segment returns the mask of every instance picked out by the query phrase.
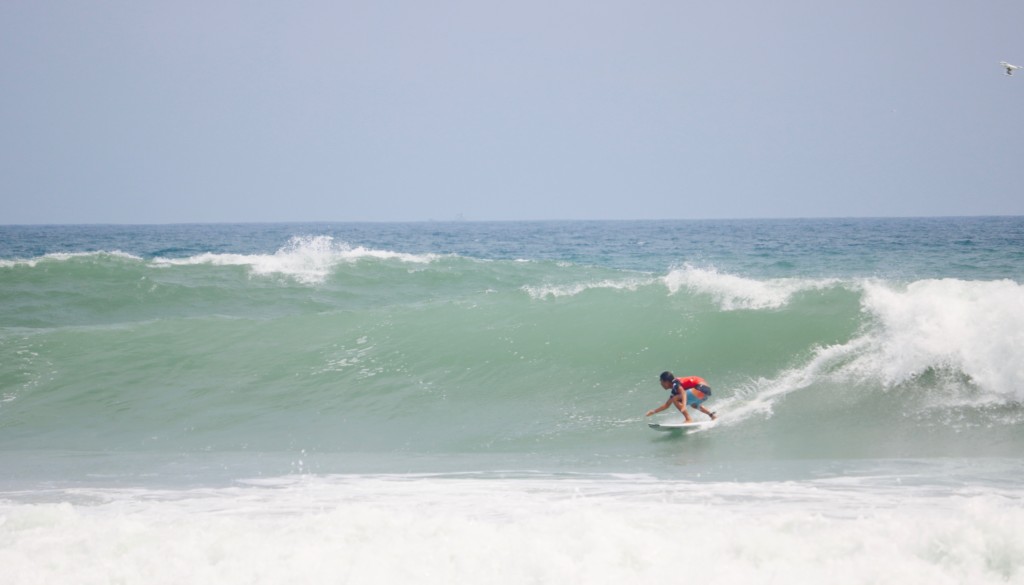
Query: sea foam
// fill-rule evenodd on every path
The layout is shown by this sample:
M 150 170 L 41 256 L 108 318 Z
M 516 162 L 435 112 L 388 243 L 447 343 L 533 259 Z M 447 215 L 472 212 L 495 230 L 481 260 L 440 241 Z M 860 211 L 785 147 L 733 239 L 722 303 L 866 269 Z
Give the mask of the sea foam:
M 194 490 L 75 490 L 42 496 L 68 499 L 51 503 L 0 501 L 0 560 L 7 585 L 75 583 L 299 583 L 626 583 L 647 580 L 678 582 L 683 574 L 704 583 L 849 583 L 954 584 L 1019 583 L 1024 575 L 1024 516 L 1019 493 L 974 495 L 956 490 L 937 495 L 925 487 L 866 485 L 863 480 L 735 483 L 703 483 L 602 479 L 444 479 L 411 476 L 349 477 L 291 477 L 247 486 Z
M 659 282 L 667 288 L 670 296 L 686 291 L 711 297 L 723 311 L 776 309 L 786 306 L 796 294 L 806 291 L 826 289 L 841 284 L 838 279 L 814 279 L 780 278 L 765 280 L 743 277 L 721 272 L 713 268 L 700 268 L 688 264 L 681 268 L 673 269 L 661 278 L 639 276 L 617 279 L 606 279 L 564 284 L 528 285 L 521 288 L 535 299 L 569 297 L 594 289 L 609 289 L 635 291 L 640 288 Z
M 857 375 L 874 375 L 888 385 L 898 384 L 931 369 L 959 372 L 968 376 L 974 384 L 996 398 L 1024 400 L 1024 363 L 1019 359 L 1024 353 L 1024 285 L 1008 280 L 990 281 L 968 281 L 952 279 L 915 281 L 904 288 L 881 282 L 866 282 L 864 288 L 863 310 L 875 321 L 868 347 L 846 370 Z
M 249 268 L 251 274 L 258 276 L 282 275 L 304 284 L 318 284 L 324 282 L 337 265 L 356 262 L 364 259 L 393 260 L 410 263 L 424 264 L 433 262 L 442 256 L 435 254 L 414 254 L 355 247 L 343 242 L 336 242 L 332 236 L 305 236 L 291 238 L 289 243 L 272 254 L 229 254 L 207 253 L 181 259 L 157 258 L 152 263 L 158 266 L 175 266 L 207 264 L 221 266 L 244 266 Z
M 941 393 L 932 392 L 936 405 L 948 408 L 949 402 L 1000 405 L 1024 402 L 1024 366 L 1018 357 L 1024 354 L 1024 285 L 1008 280 L 990 281 L 969 281 L 954 279 L 927 279 L 903 285 L 873 280 L 864 281 L 857 286 L 862 290 L 861 310 L 866 318 L 860 332 L 844 343 L 817 347 L 806 361 L 769 379 L 764 378 L 751 382 L 733 406 L 733 418 L 740 419 L 758 413 L 770 413 L 774 404 L 786 395 L 820 383 L 863 385 L 866 381 L 885 391 L 909 383 L 927 373 L 946 379 Z
M 795 294 L 810 290 L 819 290 L 835 286 L 840 282 L 834 279 L 809 279 L 779 278 L 764 280 L 742 277 L 720 272 L 713 268 L 701 268 L 689 265 L 670 271 L 662 280 L 672 295 L 684 289 L 700 294 L 708 295 L 718 303 L 722 310 L 727 311 L 746 309 L 777 309 L 787 305 Z
M 521 288 L 532 298 L 538 300 L 549 298 L 572 297 L 589 290 L 602 289 L 635 291 L 644 286 L 652 284 L 656 279 L 640 277 L 633 277 L 618 280 L 610 279 L 567 284 L 549 285 L 525 285 Z

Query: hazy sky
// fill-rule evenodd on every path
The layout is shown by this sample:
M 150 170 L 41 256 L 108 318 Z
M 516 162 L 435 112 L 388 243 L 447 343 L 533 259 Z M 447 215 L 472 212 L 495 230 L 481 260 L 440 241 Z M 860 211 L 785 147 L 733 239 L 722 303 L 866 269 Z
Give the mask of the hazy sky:
M 378 0 L 356 1 L 88 1 L 4 0 L 0 5 L 0 223 L 160 223 L 183 222 L 587 219 L 984 215 L 1024 215 L 1024 70 L 1007 77 L 998 61 L 1024 64 L 1024 4 L 1019 0 L 895 0 L 535 1 Z

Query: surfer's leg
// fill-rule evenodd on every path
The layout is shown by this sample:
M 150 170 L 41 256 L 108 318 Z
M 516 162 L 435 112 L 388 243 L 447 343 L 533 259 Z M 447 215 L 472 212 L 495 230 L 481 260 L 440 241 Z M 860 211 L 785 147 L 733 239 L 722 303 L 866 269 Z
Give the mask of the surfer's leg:
M 689 414 L 687 409 L 685 399 L 677 398 L 674 403 L 678 410 L 682 413 L 684 417 L 687 422 L 693 422 Z
M 696 396 L 689 391 L 687 391 L 687 404 L 693 406 L 703 413 L 709 416 L 713 421 L 716 417 L 715 414 L 704 407 L 703 405 L 707 398 L 707 397 L 698 399 Z

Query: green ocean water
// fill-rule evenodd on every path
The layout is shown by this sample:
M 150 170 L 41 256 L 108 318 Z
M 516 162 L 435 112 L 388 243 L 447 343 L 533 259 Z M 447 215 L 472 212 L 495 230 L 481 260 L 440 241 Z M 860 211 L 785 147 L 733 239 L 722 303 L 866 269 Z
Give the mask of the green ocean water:
M 1022 220 L 994 219 L 635 223 L 445 224 L 3 228 L 0 296 L 0 442 L 7 453 L 103 452 L 116 470 L 119 456 L 206 457 L 257 463 L 271 457 L 329 471 L 464 467 L 673 472 L 678 439 L 647 431 L 642 414 L 667 398 L 655 381 L 662 370 L 705 377 L 716 391 L 709 405 L 723 416 L 716 432 L 691 438 L 686 461 L 1017 456 L 1024 445 L 1024 373 L 1016 360 L 1024 349 L 1024 289 L 1020 283 Z

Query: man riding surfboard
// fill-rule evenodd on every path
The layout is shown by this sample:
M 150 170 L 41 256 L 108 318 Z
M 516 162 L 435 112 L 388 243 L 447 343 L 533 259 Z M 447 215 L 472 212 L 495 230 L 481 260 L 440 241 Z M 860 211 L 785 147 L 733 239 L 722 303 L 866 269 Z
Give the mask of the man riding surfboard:
M 669 370 L 660 374 L 660 383 L 663 388 L 671 391 L 669 398 L 662 406 L 648 411 L 645 416 L 650 416 L 666 409 L 673 404 L 682 413 L 687 423 L 692 421 L 687 408 L 692 405 L 715 421 L 716 413 L 706 409 L 702 404 L 711 396 L 711 389 L 707 384 L 704 379 L 696 376 L 677 378 Z

